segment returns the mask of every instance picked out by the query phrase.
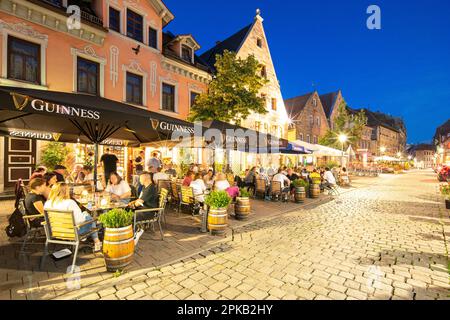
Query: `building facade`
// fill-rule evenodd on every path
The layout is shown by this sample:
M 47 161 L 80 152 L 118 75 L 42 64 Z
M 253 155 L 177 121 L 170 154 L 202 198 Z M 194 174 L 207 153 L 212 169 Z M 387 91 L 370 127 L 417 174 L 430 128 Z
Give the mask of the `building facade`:
M 285 100 L 285 105 L 290 121 L 288 137 L 290 141 L 299 140 L 314 144 L 318 144 L 319 139 L 325 135 L 329 128 L 328 124 L 328 120 L 324 111 L 318 92 L 314 90 L 314 92 L 293 98 Z
M 267 113 L 263 115 L 254 113 L 241 123 L 242 126 L 262 132 L 272 134 L 279 137 L 287 138 L 288 119 L 279 83 L 270 52 L 268 41 L 264 31 L 263 20 L 260 13 L 258 9 L 253 22 L 228 38 L 218 43 L 212 48 L 203 53 L 200 57 L 204 61 L 214 70 L 215 58 L 217 54 L 221 54 L 226 50 L 236 53 L 238 58 L 244 59 L 250 55 L 254 55 L 262 66 L 262 76 L 267 77 L 268 83 L 261 89 L 261 95 L 266 98 Z
M 35 89 L 94 95 L 125 103 L 135 107 L 162 113 L 180 119 L 185 119 L 196 96 L 206 90 L 211 77 L 208 66 L 201 63 L 195 53 L 200 47 L 191 34 L 173 35 L 162 30 L 174 17 L 161 0 L 142 1 L 136 0 L 95 0 L 81 8 L 79 24 L 68 18 L 67 7 L 76 2 L 68 0 L 32 0 L 5 0 L 0 2 L 0 86 L 22 87 Z M 13 186 L 19 176 L 24 177 L 39 161 L 42 142 L 10 137 L 0 137 L 0 159 L 5 165 L 4 170 L 0 170 L 0 189 Z M 24 159 L 22 163 L 10 163 L 14 159 Z M 24 154 L 26 149 L 27 156 L 20 158 L 13 155 Z M 124 160 L 132 156 L 123 154 Z
M 415 145 L 410 148 L 408 153 L 414 160 L 415 166 L 422 169 L 433 168 L 437 162 L 435 157 L 436 153 L 436 149 L 434 145 L 430 144 L 418 144 L 420 145 Z
M 443 164 L 450 165 L 450 118 L 444 124 L 437 128 L 434 138 L 434 143 L 437 153 L 437 164 Z

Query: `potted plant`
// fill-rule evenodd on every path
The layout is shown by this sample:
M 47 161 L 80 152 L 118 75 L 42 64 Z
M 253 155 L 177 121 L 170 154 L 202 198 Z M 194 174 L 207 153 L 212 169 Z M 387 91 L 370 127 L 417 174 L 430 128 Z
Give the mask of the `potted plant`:
M 134 243 L 133 218 L 133 212 L 122 209 L 113 209 L 102 215 L 101 214 L 98 220 L 102 223 L 105 229 L 103 245 L 103 252 L 107 270 L 111 272 L 115 272 L 124 268 L 132 262 L 134 254 L 135 242 Z
M 240 220 L 244 220 L 247 218 L 250 213 L 251 208 L 250 203 L 250 193 L 244 188 L 240 188 L 239 197 L 236 198 L 235 213 L 235 215 L 236 219 Z
M 446 209 L 449 209 L 450 211 L 450 185 L 445 185 L 441 187 L 441 194 L 445 197 L 445 201 Z
M 293 181 L 292 184 L 295 188 L 295 199 L 296 203 L 302 203 L 305 201 L 307 189 L 309 185 L 310 184 L 306 181 L 302 179 L 297 179 Z
M 223 191 L 212 191 L 205 199 L 205 204 L 209 207 L 208 220 L 208 228 L 211 233 L 222 234 L 225 230 L 228 225 L 228 212 L 227 214 L 228 207 L 231 202 L 231 199 L 227 192 Z

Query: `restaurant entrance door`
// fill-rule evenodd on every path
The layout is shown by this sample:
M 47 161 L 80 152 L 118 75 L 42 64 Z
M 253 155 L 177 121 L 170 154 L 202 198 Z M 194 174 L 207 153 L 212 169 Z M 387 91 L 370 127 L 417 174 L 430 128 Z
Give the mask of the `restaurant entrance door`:
M 5 137 L 4 160 L 5 158 L 4 173 L 4 185 L 5 189 L 13 188 L 18 179 L 22 179 L 23 181 L 27 182 L 32 175 L 36 159 L 36 140 L 11 137 Z

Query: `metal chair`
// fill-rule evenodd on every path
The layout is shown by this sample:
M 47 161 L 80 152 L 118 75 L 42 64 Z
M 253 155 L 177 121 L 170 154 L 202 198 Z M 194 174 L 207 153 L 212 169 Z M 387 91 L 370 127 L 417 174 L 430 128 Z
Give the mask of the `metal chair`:
M 267 187 L 267 184 L 265 179 L 256 179 L 255 190 L 255 197 L 261 196 L 260 197 L 263 199 L 265 199 Z
M 164 180 L 160 179 L 159 181 L 158 179 L 157 186 L 158 192 L 161 192 L 162 189 L 170 190 L 171 189 L 171 185 L 172 181 L 170 180 Z
M 44 227 L 41 223 L 39 226 L 31 224 L 31 220 L 36 219 L 44 219 L 44 215 L 41 214 L 37 215 L 28 215 L 26 211 L 25 204 L 25 199 L 20 199 L 18 203 L 18 205 L 17 209 L 21 212 L 23 220 L 24 220 L 26 229 L 26 233 L 24 237 L 25 237 L 20 250 L 19 254 L 23 254 L 24 252 L 25 247 L 28 240 L 36 238 L 36 237 L 40 232 L 44 230 Z
M 46 257 L 49 253 L 48 248 L 49 243 L 66 245 L 70 245 L 75 247 L 74 255 L 71 270 L 72 274 L 74 271 L 76 261 L 81 240 L 86 240 L 89 236 L 98 231 L 98 228 L 92 228 L 87 233 L 79 234 L 79 230 L 83 227 L 96 221 L 95 219 L 84 222 L 80 224 L 76 224 L 73 212 L 72 211 L 50 210 L 46 210 L 44 213 L 45 222 L 43 222 L 46 235 L 46 240 L 44 252 L 41 262 L 40 269 L 44 266 Z
M 164 240 L 164 236 L 161 224 L 161 217 L 164 219 L 165 208 L 167 200 L 168 194 L 168 190 L 163 188 L 160 193 L 159 202 L 159 208 L 143 209 L 139 210 L 135 210 L 134 215 L 134 232 L 136 235 L 136 229 L 138 225 L 149 224 L 151 223 L 154 231 L 154 223 L 158 223 L 161 235 L 161 240 Z M 137 214 L 147 214 L 151 213 L 151 215 L 142 220 L 137 221 Z
M 180 188 L 178 184 L 174 181 L 172 181 L 170 190 L 171 192 L 170 202 L 178 211 L 178 208 L 180 204 Z

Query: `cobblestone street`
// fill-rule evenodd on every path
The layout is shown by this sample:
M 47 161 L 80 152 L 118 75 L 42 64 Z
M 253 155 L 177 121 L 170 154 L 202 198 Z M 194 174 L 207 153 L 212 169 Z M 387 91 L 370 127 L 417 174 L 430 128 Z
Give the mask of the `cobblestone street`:
M 312 208 L 306 208 L 245 226 L 234 231 L 233 240 L 183 261 L 116 283 L 93 286 L 82 292 L 70 293 L 60 298 L 97 299 L 339 299 L 450 299 L 447 241 L 450 235 L 450 220 L 437 191 L 438 185 L 432 171 L 417 171 L 402 175 L 387 175 L 373 180 L 373 184 L 343 193 L 332 201 Z

